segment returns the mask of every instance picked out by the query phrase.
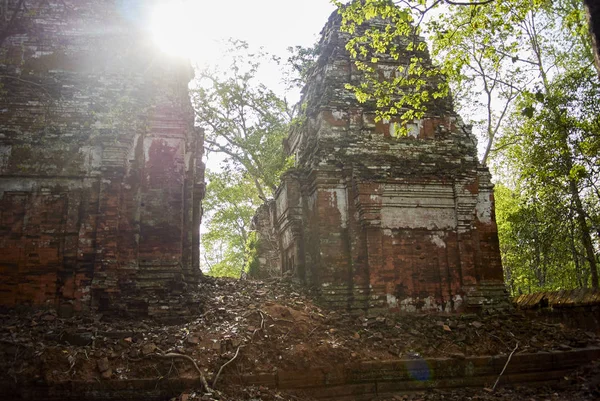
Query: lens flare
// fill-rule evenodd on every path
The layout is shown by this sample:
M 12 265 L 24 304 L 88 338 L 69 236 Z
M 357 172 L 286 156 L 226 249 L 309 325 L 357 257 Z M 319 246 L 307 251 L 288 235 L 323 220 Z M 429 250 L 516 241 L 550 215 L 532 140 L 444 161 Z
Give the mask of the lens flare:
M 432 373 L 426 360 L 419 358 L 412 360 L 406 361 L 406 368 L 408 372 L 410 377 L 414 380 L 422 382 L 428 381 L 432 379 Z
M 193 51 L 194 45 L 194 40 L 197 38 L 195 34 L 194 11 L 188 2 L 180 1 L 171 1 L 157 4 L 154 9 L 151 20 L 151 30 L 155 41 L 163 52 L 176 56 L 189 57 Z

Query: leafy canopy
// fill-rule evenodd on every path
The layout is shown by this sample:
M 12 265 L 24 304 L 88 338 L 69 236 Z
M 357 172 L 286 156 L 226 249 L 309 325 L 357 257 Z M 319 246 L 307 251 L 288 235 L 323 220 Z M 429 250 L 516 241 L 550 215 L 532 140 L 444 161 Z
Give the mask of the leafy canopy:
M 287 133 L 291 118 L 287 103 L 258 80 L 261 64 L 269 56 L 262 52 L 251 53 L 247 44 L 243 42 L 234 42 L 230 50 L 231 64 L 225 72 L 205 70 L 201 71 L 192 94 L 197 123 L 205 129 L 205 147 L 208 152 L 219 154 L 222 161 L 220 168 L 211 167 L 207 172 L 208 187 L 203 205 L 205 213 L 204 232 L 201 239 L 202 251 L 201 261 L 209 270 L 209 274 L 239 277 L 248 261 L 251 251 L 247 245 L 253 237 L 250 231 L 251 220 L 258 206 L 273 194 L 279 181 L 279 176 L 293 162 L 285 156 L 282 142 Z

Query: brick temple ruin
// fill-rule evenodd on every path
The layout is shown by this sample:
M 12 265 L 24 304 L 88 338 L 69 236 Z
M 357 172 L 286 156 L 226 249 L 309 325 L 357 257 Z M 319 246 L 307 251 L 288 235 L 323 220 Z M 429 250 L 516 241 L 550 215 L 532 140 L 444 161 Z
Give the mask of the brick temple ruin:
M 291 132 L 287 141 L 288 153 L 295 156 L 297 167 L 284 175 L 274 200 L 261 207 L 254 222 L 260 237 L 259 274 L 290 271 L 298 279 L 316 288 L 321 300 L 332 306 L 359 310 L 440 311 L 449 312 L 500 306 L 506 302 L 494 209 L 493 187 L 488 169 L 478 162 L 475 137 L 454 110 L 450 97 L 430 101 L 425 117 L 407 124 L 408 136 L 395 136 L 395 123 L 375 122 L 375 105 L 367 103 L 361 104 L 344 85 L 349 82 L 356 85 L 362 79 L 345 48 L 349 36 L 339 32 L 341 17 L 334 12 L 323 31 L 319 47 L 322 51 L 303 91 L 305 124 Z M 382 77 L 388 77 L 414 55 L 429 60 L 427 50 L 419 53 L 407 53 L 398 59 L 383 59 L 376 65 Z
M 284 146 L 296 158 L 296 167 L 284 175 L 276 197 L 258 210 L 254 223 L 259 235 L 259 275 L 290 275 L 316 289 L 320 301 L 332 307 L 369 312 L 358 317 L 352 313 L 324 309 L 307 290 L 288 280 L 240 280 L 203 278 L 199 268 L 199 233 L 204 192 L 203 133 L 196 129 L 187 87 L 193 73 L 188 63 L 162 55 L 139 24 L 140 12 L 123 6 L 155 1 L 87 0 L 27 1 L 29 11 L 9 35 L 2 36 L 12 7 L 21 1 L 0 2 L 0 392 L 3 400 L 67 401 L 92 400 L 307 399 L 354 400 L 419 398 L 428 399 L 591 399 L 600 393 L 600 364 L 583 366 L 600 357 L 600 294 L 597 289 L 529 294 L 516 298 L 517 313 L 509 308 L 497 314 L 410 313 L 415 312 L 456 312 L 506 306 L 489 171 L 478 163 L 475 138 L 454 111 L 450 98 L 432 101 L 424 118 L 409 124 L 407 137 L 397 136 L 394 124 L 375 122 L 375 108 L 357 102 L 344 85 L 361 79 L 344 48 L 347 36 L 339 33 L 339 17 L 334 13 L 324 30 L 320 58 L 304 91 L 305 123 L 294 128 Z M 406 59 L 381 64 L 383 77 Z M 545 385 L 532 389 L 519 387 L 528 383 Z M 516 386 L 504 392 L 495 386 Z
M 204 192 L 203 136 L 196 128 L 187 86 L 193 75 L 189 63 L 160 54 L 140 24 L 144 8 L 134 10 L 117 1 L 69 1 L 31 2 L 27 15 L 0 44 L 0 234 L 0 306 L 50 306 L 66 314 L 84 310 L 115 311 L 138 316 L 172 316 L 185 313 L 186 286 L 199 280 L 199 230 Z M 408 137 L 394 136 L 394 124 L 375 121 L 375 107 L 359 103 L 343 85 L 361 80 L 344 48 L 348 36 L 339 33 L 340 18 L 334 13 L 323 32 L 320 59 L 304 91 L 305 123 L 291 132 L 286 145 L 288 152 L 296 157 L 297 167 L 286 174 L 273 202 L 260 209 L 255 222 L 261 236 L 260 271 L 292 272 L 299 280 L 317 288 L 320 298 L 331 306 L 362 310 L 441 311 L 448 312 L 499 305 L 505 297 L 493 203 L 493 188 L 487 168 L 478 164 L 475 138 L 453 110 L 451 98 L 433 100 L 425 117 L 408 125 Z M 403 59 L 379 63 L 383 77 L 413 54 L 406 54 Z M 2 7 L 2 20 L 10 22 L 11 8 Z
M 204 191 L 203 134 L 195 129 L 188 88 L 193 72 L 188 62 L 162 56 L 140 24 L 144 9 L 134 9 L 135 2 L 80 0 L 27 2 L 28 8 L 0 47 L 0 213 L 0 305 L 9 307 L 20 305 L 56 307 L 65 313 L 89 309 L 126 311 L 137 316 L 172 316 L 182 311 L 178 294 L 183 294 L 186 284 L 199 279 L 199 228 Z M 17 2 L 8 2 L 2 9 L 3 28 L 8 24 Z

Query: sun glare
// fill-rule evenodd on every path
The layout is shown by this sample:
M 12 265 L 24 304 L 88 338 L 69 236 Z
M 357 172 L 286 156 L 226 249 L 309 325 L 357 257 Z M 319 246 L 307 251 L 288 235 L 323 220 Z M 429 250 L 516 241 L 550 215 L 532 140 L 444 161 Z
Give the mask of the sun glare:
M 194 65 L 202 65 L 215 64 L 223 55 L 229 38 L 244 40 L 255 48 L 264 47 L 271 53 L 287 55 L 286 49 L 290 46 L 299 45 L 310 46 L 314 41 L 314 35 L 319 32 L 327 16 L 334 8 L 328 0 L 257 0 L 253 1 L 245 0 L 214 1 L 202 0 L 153 0 L 146 2 L 152 5 L 148 27 L 155 42 L 161 50 L 167 54 L 190 59 Z M 285 17 L 292 15 L 293 19 Z
M 199 17 L 195 15 L 194 3 L 181 1 L 170 1 L 163 3 L 159 3 L 155 8 L 152 15 L 151 24 L 151 30 L 155 41 L 162 51 L 175 56 L 186 57 L 191 57 L 195 51 L 194 46 L 198 44 L 199 39 L 197 30 L 195 28 L 194 18 Z

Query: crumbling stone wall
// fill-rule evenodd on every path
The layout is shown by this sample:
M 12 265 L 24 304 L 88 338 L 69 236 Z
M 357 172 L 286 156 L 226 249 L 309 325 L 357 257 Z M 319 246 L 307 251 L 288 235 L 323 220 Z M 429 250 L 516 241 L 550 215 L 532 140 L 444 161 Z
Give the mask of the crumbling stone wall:
M 199 278 L 198 231 L 204 187 L 202 156 L 203 146 L 202 133 L 195 131 L 187 84 L 194 75 L 189 63 L 161 55 L 142 25 L 148 8 L 133 6 L 142 2 L 65 0 L 61 1 L 26 2 L 28 9 L 17 17 L 22 21 L 0 47 L 0 275 L 0 305 L 49 305 L 67 311 L 94 308 L 154 316 L 172 314 L 178 306 L 176 300 L 186 283 Z M 17 2 L 10 0 L 4 17 L 12 15 Z
M 269 200 L 258 208 L 251 224 L 251 231 L 256 232 L 257 236 L 255 245 L 256 251 L 256 257 L 251 261 L 248 274 L 254 278 L 261 279 L 276 277 L 281 276 L 281 260 L 279 250 L 280 240 L 278 236 L 278 232 L 274 229 L 276 223 L 272 220 L 275 218 L 275 203 Z
M 506 302 L 494 210 L 493 190 L 488 169 L 478 163 L 475 137 L 455 112 L 450 98 L 431 100 L 425 117 L 408 124 L 406 137 L 395 136 L 393 122 L 375 122 L 375 104 L 360 104 L 345 87 L 346 83 L 358 84 L 361 78 L 344 47 L 348 36 L 339 32 L 340 18 L 335 12 L 323 31 L 320 47 L 322 52 L 304 90 L 305 124 L 292 131 L 288 139 L 289 153 L 295 155 L 298 168 L 284 176 L 275 198 L 274 230 L 279 233 L 282 269 L 291 269 L 299 279 L 317 288 L 324 302 L 337 307 L 366 310 L 435 311 L 460 311 L 470 308 L 493 307 Z M 383 77 L 405 64 L 416 54 L 407 53 L 398 59 L 382 59 L 378 66 Z M 425 51 L 417 55 L 429 60 L 429 54 Z

